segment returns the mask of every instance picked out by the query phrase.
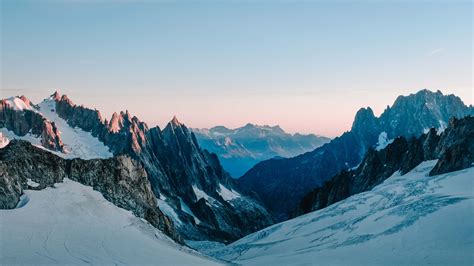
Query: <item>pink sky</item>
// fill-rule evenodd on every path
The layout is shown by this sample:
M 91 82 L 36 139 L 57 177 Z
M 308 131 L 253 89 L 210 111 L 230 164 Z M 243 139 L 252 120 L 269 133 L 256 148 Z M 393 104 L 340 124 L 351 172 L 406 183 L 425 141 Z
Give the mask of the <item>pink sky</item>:
M 221 125 L 231 128 L 239 127 L 249 123 L 264 125 L 279 125 L 286 131 L 292 133 L 312 133 L 331 137 L 335 137 L 350 129 L 355 114 L 360 108 L 370 106 L 378 117 L 388 105 L 392 105 L 398 95 L 406 95 L 417 92 L 418 89 L 408 90 L 390 90 L 389 89 L 370 92 L 361 90 L 334 92 L 329 91 L 324 93 L 300 95 L 278 93 L 262 98 L 257 95 L 237 96 L 227 95 L 225 103 L 221 101 L 223 95 L 217 95 L 213 97 L 209 95 L 199 95 L 179 96 L 172 94 L 154 97 L 139 91 L 127 94 L 107 96 L 99 92 L 93 95 L 71 90 L 59 90 L 62 94 L 66 94 L 77 104 L 83 104 L 90 108 L 97 108 L 105 118 L 109 118 L 113 112 L 127 109 L 151 127 L 157 125 L 163 128 L 175 114 L 180 121 L 190 127 L 210 127 Z M 453 93 L 461 98 L 465 104 L 473 104 L 473 96 L 472 89 L 445 90 L 439 89 L 445 94 Z M 11 95 L 26 94 L 33 102 L 38 102 L 54 91 L 50 89 L 48 93 L 40 91 L 17 91 Z M 6 97 L 2 93 L 2 98 Z

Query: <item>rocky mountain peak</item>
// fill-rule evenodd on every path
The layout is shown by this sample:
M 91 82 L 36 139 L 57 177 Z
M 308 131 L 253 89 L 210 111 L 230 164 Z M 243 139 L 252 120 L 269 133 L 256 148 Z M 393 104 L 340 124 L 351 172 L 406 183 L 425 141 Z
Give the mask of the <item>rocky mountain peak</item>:
M 362 108 L 356 113 L 354 121 L 352 125 L 352 127 L 351 132 L 352 132 L 357 135 L 362 137 L 364 139 L 370 135 L 371 138 L 373 134 L 373 133 L 378 134 L 379 123 L 377 118 L 375 116 L 372 109 L 369 107 L 365 108 Z
M 108 128 L 110 132 L 116 133 L 120 131 L 120 130 L 123 126 L 123 116 L 120 115 L 115 112 L 114 112 L 109 122 L 108 123 Z
M 132 121 L 131 120 L 131 116 L 128 110 L 124 110 L 126 111 L 120 111 L 120 116 L 126 120 Z
M 98 111 L 74 104 L 66 96 L 56 93 L 41 104 L 42 108 L 38 112 L 27 110 L 19 112 L 0 104 L 0 109 L 6 109 L 0 115 L 0 126 L 16 129 L 15 134 L 23 136 L 30 131 L 38 135 L 45 131 L 43 146 L 53 150 L 61 150 L 60 134 L 56 124 L 43 124 L 42 110 L 67 121 L 67 125 L 61 122 L 57 126 L 77 128 L 87 132 L 110 149 L 108 150 L 116 156 L 128 155 L 144 167 L 152 192 L 153 206 L 156 206 L 156 199 L 163 195 L 166 199 L 160 197 L 163 209 L 172 212 L 171 216 L 177 223 L 179 232 L 190 238 L 204 240 L 212 239 L 220 241 L 234 240 L 272 223 L 272 219 L 264 207 L 259 203 L 237 191 L 230 177 L 222 168 L 216 155 L 200 149 L 194 134 L 174 116 L 163 131 L 156 127 L 150 129 L 127 111 L 113 114 L 109 121 L 102 120 Z M 96 168 L 91 166 L 80 168 L 85 170 L 102 169 L 99 162 Z M 24 115 L 28 111 L 33 115 Z M 203 196 L 207 201 L 203 205 Z M 120 132 L 115 134 L 111 130 Z M 233 199 L 239 195 L 237 201 Z
M 257 126 L 251 123 L 247 123 L 244 127 L 243 125 L 243 128 L 254 128 Z
M 31 104 L 31 102 L 26 96 L 22 95 L 18 98 L 22 100 L 29 109 L 31 109 L 32 102 Z
M 436 164 L 429 174 L 436 175 L 464 169 L 472 166 L 474 159 L 474 117 L 467 116 L 461 119 L 452 119 L 445 131 L 440 134 L 433 128 L 417 138 L 409 138 L 399 137 L 380 151 L 369 149 L 359 166 L 351 170 L 342 171 L 331 178 L 321 186 L 316 188 L 304 196 L 294 214 L 299 215 L 321 209 L 355 194 L 370 190 L 391 176 L 397 171 L 402 175 L 409 172 L 424 161 L 438 159 Z
M 61 100 L 61 96 L 59 92 L 57 90 L 52 94 L 50 96 L 51 98 L 56 101 L 56 102 Z
M 182 125 L 179 121 L 175 115 L 174 115 L 171 121 L 170 122 L 171 125 L 175 127 L 178 127 Z
M 354 119 L 352 127 L 353 129 L 361 124 L 365 124 L 367 122 L 365 121 L 370 121 L 375 119 L 375 116 L 372 109 L 369 107 L 365 108 L 360 108 L 357 112 Z
M 71 105 L 75 105 L 72 101 L 72 100 L 68 98 L 68 96 L 64 94 L 64 95 L 61 96 L 61 101 L 64 101 L 70 103 Z
M 378 140 L 383 139 L 390 141 L 402 136 L 408 139 L 419 136 L 428 131 L 433 127 L 440 133 L 446 128 L 451 117 L 461 118 L 473 113 L 472 109 L 464 105 L 459 97 L 452 95 L 443 95 L 440 91 L 434 92 L 425 89 L 416 93 L 405 96 L 399 96 L 393 105 L 385 110 L 380 117 L 375 117 L 371 108 L 362 108 L 356 114 L 351 131 L 345 133 L 339 137 L 334 139 L 329 143 L 310 152 L 293 158 L 278 160 L 269 160 L 256 165 L 239 179 L 239 185 L 257 193 L 272 211 L 276 211 L 278 216 L 287 211 L 285 207 L 291 206 L 298 197 L 304 193 L 308 192 L 308 187 L 320 187 L 322 183 L 333 175 L 342 170 L 354 167 L 360 163 L 368 149 L 378 147 Z M 432 142 L 428 141 L 424 147 L 430 147 Z M 431 139 L 436 139 L 432 130 Z

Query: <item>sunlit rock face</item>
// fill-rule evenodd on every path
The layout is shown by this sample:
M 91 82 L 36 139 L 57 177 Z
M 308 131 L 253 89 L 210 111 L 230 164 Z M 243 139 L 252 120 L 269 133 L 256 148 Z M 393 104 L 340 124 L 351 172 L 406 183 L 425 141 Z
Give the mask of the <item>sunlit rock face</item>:
M 199 240 L 213 240 L 225 242 L 236 239 L 273 223 L 272 218 L 260 202 L 239 191 L 231 178 L 222 168 L 217 156 L 200 148 L 193 133 L 175 117 L 170 122 L 162 131 L 159 127 L 150 127 L 127 111 L 113 114 L 110 120 L 104 119 L 99 111 L 77 105 L 65 95 L 56 92 L 35 107 L 22 101 L 22 106 L 31 106 L 31 110 L 27 107 L 14 109 L 8 105 L 0 115 L 1 130 L 6 132 L 10 138 L 25 139 L 36 145 L 41 146 L 64 158 L 103 159 L 125 155 L 138 162 L 144 170 L 158 208 L 166 211 L 166 215 L 172 219 L 177 231 L 183 238 Z M 37 135 L 21 137 L 17 134 L 31 131 L 23 128 L 23 124 L 31 128 L 38 126 Z M 100 165 L 87 165 L 91 173 L 95 173 Z M 55 139 L 62 149 L 53 149 L 52 144 Z M 52 124 L 49 126 L 37 125 L 33 120 Z M 23 119 L 32 115 L 32 119 Z M 12 132 L 15 127 L 20 128 L 16 131 Z M 55 131 L 62 134 L 54 135 Z M 157 214 L 148 213 L 153 217 Z M 228 195 L 240 195 L 234 197 Z M 46 133 L 42 134 L 44 128 Z
M 19 97 L 13 97 L 6 99 L 0 100 L 0 128 L 4 128 L 11 131 L 18 136 L 23 136 L 30 134 L 41 138 L 41 144 L 48 149 L 58 151 L 63 151 L 63 144 L 58 130 L 54 122 L 48 120 L 37 111 L 37 107 L 32 105 L 29 99 L 24 96 Z

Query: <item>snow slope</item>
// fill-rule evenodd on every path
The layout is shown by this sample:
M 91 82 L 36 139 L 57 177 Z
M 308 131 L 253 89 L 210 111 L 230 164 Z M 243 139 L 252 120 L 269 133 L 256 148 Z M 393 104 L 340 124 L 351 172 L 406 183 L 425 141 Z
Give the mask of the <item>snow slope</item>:
M 61 157 L 69 159 L 74 158 L 90 159 L 99 158 L 108 158 L 113 157 L 113 155 L 105 144 L 91 134 L 79 128 L 74 128 L 68 125 L 67 121 L 58 116 L 55 110 L 55 102 L 51 97 L 46 99 L 39 104 L 37 109 L 30 106 L 18 97 L 13 97 L 6 100 L 7 103 L 15 110 L 23 110 L 27 109 L 39 113 L 48 120 L 54 122 L 60 133 L 61 140 L 63 140 L 65 152 L 60 152 L 48 150 Z M 36 136 L 29 133 L 24 136 L 19 136 L 6 128 L 1 127 L 0 132 L 5 137 L 9 139 L 20 139 L 28 141 L 37 147 L 44 148 L 41 144 L 41 136 Z
M 105 200 L 101 194 L 91 188 L 65 178 L 64 183 L 56 183 L 55 188 L 49 188 L 39 191 L 32 191 L 26 190 L 18 207 L 12 210 L 0 210 L 0 264 L 121 264 L 135 265 L 140 264 L 169 265 L 216 265 L 220 263 L 175 243 L 145 221 L 136 217 L 130 212 L 117 207 Z
M 275 225 L 250 235 L 222 248 L 202 250 L 218 258 L 229 260 L 244 265 L 423 265 L 429 264 L 448 265 L 474 265 L 474 168 L 432 177 L 427 175 L 437 161 L 429 161 L 421 164 L 408 174 L 401 176 L 397 173 L 369 192 L 359 194 L 321 210 Z
M 47 119 L 55 123 L 60 132 L 60 136 L 64 144 L 67 151 L 66 153 L 59 153 L 60 156 L 66 158 L 80 158 L 84 159 L 103 158 L 107 158 L 114 157 L 107 146 L 97 138 L 93 136 L 90 132 L 87 132 L 79 128 L 73 128 L 67 124 L 66 120 L 59 117 L 55 110 L 55 101 L 51 98 L 47 98 L 39 104 L 39 112 Z
M 219 190 L 218 192 L 223 199 L 227 201 L 231 201 L 231 200 L 239 198 L 241 195 L 237 192 L 231 189 L 229 189 L 221 184 L 219 184 Z

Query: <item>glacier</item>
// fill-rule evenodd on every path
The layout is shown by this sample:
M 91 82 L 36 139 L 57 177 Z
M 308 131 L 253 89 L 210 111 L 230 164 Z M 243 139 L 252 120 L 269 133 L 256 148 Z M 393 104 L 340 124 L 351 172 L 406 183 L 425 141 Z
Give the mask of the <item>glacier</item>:
M 426 265 L 430 264 L 449 265 L 474 265 L 474 257 L 474 172 L 473 167 L 464 170 L 436 176 L 428 176 L 429 171 L 434 167 L 436 160 L 424 162 L 405 175 L 401 175 L 397 172 L 381 184 L 370 191 L 355 195 L 321 210 L 274 225 L 245 237 L 227 246 L 212 248 L 207 247 L 200 250 L 214 257 L 245 265 Z M 189 243 L 198 248 L 200 243 Z
M 113 264 L 117 265 L 144 264 L 167 265 L 223 265 L 223 262 L 204 256 L 193 250 L 175 243 L 160 231 L 149 224 L 144 220 L 136 217 L 130 212 L 115 206 L 109 202 L 98 192 L 89 187 L 65 178 L 63 183 L 58 183 L 41 191 L 26 190 L 17 208 L 9 210 L 0 210 L 0 258 L 1 264 Z

